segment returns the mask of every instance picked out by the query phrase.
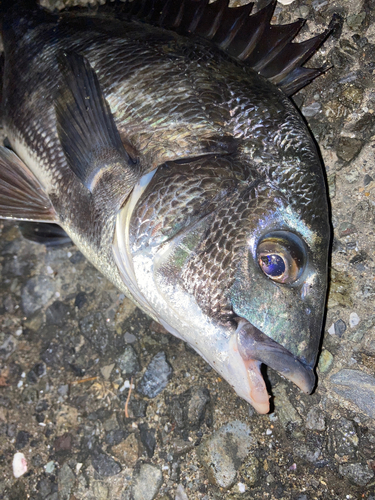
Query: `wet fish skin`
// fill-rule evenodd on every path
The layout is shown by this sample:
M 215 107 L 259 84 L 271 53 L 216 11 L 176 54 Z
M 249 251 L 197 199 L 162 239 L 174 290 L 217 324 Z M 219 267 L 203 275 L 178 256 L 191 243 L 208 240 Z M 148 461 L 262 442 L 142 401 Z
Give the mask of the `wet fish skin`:
M 188 342 L 223 375 L 238 393 L 262 412 L 268 410 L 268 397 L 257 366 L 262 361 L 279 368 L 277 348 L 268 357 L 249 347 L 259 331 L 283 347 L 282 356 L 307 377 L 298 384 L 308 392 L 312 389 L 311 377 L 319 346 L 327 282 L 327 268 L 330 231 L 325 185 L 318 153 L 306 126 L 289 100 L 279 89 L 244 64 L 233 59 L 206 40 L 186 37 L 135 21 L 128 22 L 100 13 L 93 17 L 67 13 L 55 16 L 39 10 L 15 10 L 7 14 L 4 23 L 5 62 L 3 95 L 5 128 L 12 147 L 36 177 L 51 201 L 57 220 L 90 261 L 141 307 L 170 331 Z M 114 178 L 110 169 L 102 191 L 90 191 L 69 162 L 68 147 L 62 139 L 62 133 L 75 120 L 74 115 L 68 115 L 64 103 L 74 91 L 68 87 L 58 58 L 67 53 L 79 54 L 82 59 L 82 71 L 95 80 L 108 105 L 126 153 L 137 160 L 134 167 L 124 164 L 125 175 Z M 281 285 L 265 275 L 259 265 L 258 246 L 270 239 L 287 242 L 301 258 L 302 275 L 291 283 Z M 239 349 L 245 330 L 249 345 Z M 82 145 L 94 140 L 88 131 Z M 241 328 L 243 321 L 255 328 Z M 73 72 L 70 76 L 79 80 L 80 76 Z

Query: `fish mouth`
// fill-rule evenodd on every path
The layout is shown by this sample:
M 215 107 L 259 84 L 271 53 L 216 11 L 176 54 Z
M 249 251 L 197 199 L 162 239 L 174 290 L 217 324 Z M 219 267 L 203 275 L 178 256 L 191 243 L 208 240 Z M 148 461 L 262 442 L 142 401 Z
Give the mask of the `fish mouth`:
M 249 385 L 249 395 L 251 402 L 259 413 L 267 413 L 269 410 L 269 398 L 263 377 L 260 371 L 260 367 L 262 363 L 268 366 L 278 372 L 296 385 L 304 392 L 309 394 L 313 391 L 316 382 L 316 378 L 312 368 L 306 365 L 299 359 L 285 348 L 270 338 L 257 328 L 246 320 L 242 318 L 238 318 L 238 326 L 236 333 L 237 349 L 246 367 Z

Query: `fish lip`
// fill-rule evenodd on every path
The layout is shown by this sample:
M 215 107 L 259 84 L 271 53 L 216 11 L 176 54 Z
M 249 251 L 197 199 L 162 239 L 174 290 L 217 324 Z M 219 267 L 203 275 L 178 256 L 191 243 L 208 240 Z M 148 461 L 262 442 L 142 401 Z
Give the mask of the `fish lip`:
M 304 392 L 308 394 L 312 393 L 316 384 L 316 377 L 312 368 L 304 363 L 284 347 L 270 338 L 260 330 L 243 318 L 238 318 L 238 326 L 236 334 L 238 349 L 241 356 L 245 361 L 254 360 L 261 362 L 278 372 L 286 378 L 294 383 Z

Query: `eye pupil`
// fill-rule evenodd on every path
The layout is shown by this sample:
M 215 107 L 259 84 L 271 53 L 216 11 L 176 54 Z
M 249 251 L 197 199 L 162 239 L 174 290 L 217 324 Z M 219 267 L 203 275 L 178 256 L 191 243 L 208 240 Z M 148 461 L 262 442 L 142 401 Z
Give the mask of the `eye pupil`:
M 286 267 L 285 263 L 283 259 L 280 255 L 274 254 L 266 255 L 261 256 L 261 266 L 265 274 L 273 277 L 277 277 L 282 275 L 285 273 Z

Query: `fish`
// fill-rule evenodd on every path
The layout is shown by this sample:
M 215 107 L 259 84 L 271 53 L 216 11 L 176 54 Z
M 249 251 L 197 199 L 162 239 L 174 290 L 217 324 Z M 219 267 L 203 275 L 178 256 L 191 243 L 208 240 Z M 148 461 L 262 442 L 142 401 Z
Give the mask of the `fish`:
M 302 19 L 288 25 L 271 24 L 276 0 L 252 14 L 253 4 L 230 8 L 227 0 L 187 0 L 179 2 L 164 0 L 142 0 L 52 13 L 27 0 L 4 3 L 1 17 L 4 54 L 2 101 L 4 128 L 8 143 L 0 151 L 0 218 L 38 223 L 26 231 L 29 238 L 44 243 L 58 244 L 70 238 L 90 262 L 149 316 L 192 347 L 231 385 L 236 393 L 262 414 L 270 411 L 270 397 L 261 371 L 264 364 L 298 386 L 304 393 L 312 393 L 316 384 L 315 371 L 325 310 L 331 228 L 324 170 L 315 141 L 289 97 L 326 70 L 303 67 L 329 34 L 329 29 L 299 44 L 293 40 L 304 24 Z

